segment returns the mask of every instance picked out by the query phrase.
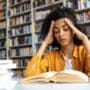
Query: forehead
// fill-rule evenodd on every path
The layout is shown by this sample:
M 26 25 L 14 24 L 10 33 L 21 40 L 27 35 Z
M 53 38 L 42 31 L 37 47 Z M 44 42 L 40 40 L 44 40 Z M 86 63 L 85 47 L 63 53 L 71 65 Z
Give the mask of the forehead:
M 54 26 L 57 27 L 63 27 L 61 26 L 65 25 L 64 18 L 56 20 Z

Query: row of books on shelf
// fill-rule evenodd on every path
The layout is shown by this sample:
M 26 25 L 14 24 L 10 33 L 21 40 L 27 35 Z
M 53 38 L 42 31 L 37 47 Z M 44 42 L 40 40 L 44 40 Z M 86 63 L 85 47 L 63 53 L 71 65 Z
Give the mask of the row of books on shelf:
M 10 46 L 19 46 L 19 45 L 23 45 L 24 46 L 24 45 L 31 45 L 32 44 L 32 35 L 28 35 L 28 36 L 20 36 L 20 37 L 15 37 L 10 39 L 11 42 L 9 43 L 10 44 Z M 39 39 L 40 39 L 40 33 L 37 33 L 35 34 L 34 41 L 35 41 L 35 43 L 37 43 L 41 41 Z M 0 45 L 1 47 L 5 47 L 6 46 L 6 39 L 5 40 L 0 41 Z M 1 38 L 1 37 L 0 37 Z M 11 44 L 10 43 L 11 43 Z
M 35 25 L 35 32 L 40 32 L 41 28 L 43 23 L 41 22 L 36 22 Z
M 26 67 L 27 64 L 29 60 L 28 58 L 24 58 L 20 59 L 14 59 L 14 64 L 15 62 L 17 67 L 22 67 L 20 68 L 25 67 Z
M 11 39 L 12 41 L 11 47 L 12 46 L 25 45 L 31 45 L 32 43 L 32 36 L 27 36 L 23 37 L 24 36 L 20 37 L 18 37 Z
M 37 43 L 41 42 L 40 39 L 40 33 L 36 33 L 34 38 L 34 42 Z
M 7 23 L 5 22 L 7 21 L 4 21 L 0 22 L 0 29 L 5 28 L 6 28 Z
M 9 36 L 16 36 L 20 35 L 31 34 L 32 31 L 31 26 L 32 25 L 23 25 L 25 26 L 20 26 L 15 28 L 11 28 L 9 31 Z M 40 32 L 42 24 L 42 22 L 37 22 L 35 25 L 35 32 Z
M 34 47 L 36 47 L 36 51 L 39 49 L 40 45 L 41 44 L 38 44 Z
M 10 5 L 14 5 L 19 3 L 23 3 L 31 1 L 29 0 L 9 0 L 10 4 Z
M 25 47 L 23 46 L 27 47 L 25 46 L 31 46 L 32 44 L 32 36 L 31 35 L 29 36 L 25 36 L 15 37 L 11 39 L 10 40 L 9 45 L 10 43 L 10 47 L 14 48 L 15 47 Z M 36 33 L 34 38 L 34 42 L 37 44 L 41 44 L 40 35 L 40 33 Z M 0 47 L 6 47 L 6 38 L 5 40 L 1 40 L 0 43 Z
M 10 26 L 16 25 L 23 24 L 27 23 L 31 21 L 30 14 L 28 14 L 26 15 L 14 18 L 10 18 Z
M 30 10 L 30 3 L 24 3 L 26 4 L 22 4 L 16 7 L 12 8 L 10 8 L 10 16 L 22 13 L 27 11 Z
M 5 17 L 6 15 L 6 10 L 2 11 L 0 11 L 0 19 Z
M 5 30 L 0 30 L 0 38 L 2 38 L 6 36 L 6 34 Z
M 15 46 L 19 46 L 17 47 L 21 46 L 25 46 L 32 45 L 32 36 L 23 36 L 25 37 L 22 36 L 20 37 L 12 38 L 11 41 L 11 47 Z M 40 44 L 41 42 L 40 38 L 40 34 L 36 34 L 34 38 L 34 41 L 36 44 Z
M 60 0 L 34 0 L 34 4 L 35 8 L 37 6 L 48 4 L 53 3 Z M 14 5 L 20 3 L 27 2 L 28 1 L 29 2 L 31 0 L 10 0 L 10 5 Z
M 85 27 L 87 36 L 90 38 L 90 26 L 88 25 Z
M 49 9 L 41 11 L 36 11 L 35 14 L 35 20 L 45 19 L 44 18 L 52 11 Z
M 36 47 L 36 52 L 40 47 L 41 43 L 40 44 L 36 44 L 35 49 Z M 45 53 L 49 50 L 50 50 L 51 47 L 49 46 L 45 49 Z
M 90 8 L 90 0 L 67 0 L 66 5 L 67 6 L 71 8 L 78 9 L 83 9 Z
M 81 9 L 90 8 L 90 0 L 78 0 L 78 9 Z
M 6 43 L 5 40 L 1 40 L 0 43 L 0 47 L 6 47 Z
M 60 1 L 58 0 L 34 0 L 34 7 L 37 7 L 43 5 L 51 4 L 57 2 L 55 1 Z
M 90 21 L 90 10 L 83 12 L 81 12 L 76 14 L 77 21 L 81 23 L 83 22 Z
M 0 10 L 3 10 L 1 9 L 6 8 L 6 2 L 0 2 Z
M 27 47 L 21 48 L 23 47 L 19 48 L 14 48 L 10 49 L 10 56 L 11 58 L 18 57 L 28 57 L 29 55 L 29 57 L 33 55 L 32 47 Z M 36 50 L 38 50 L 40 46 L 40 44 L 37 44 L 36 46 Z M 49 47 L 47 47 L 46 51 L 49 50 Z
M 0 58 L 5 58 L 6 56 L 6 50 L 0 50 Z
M 25 56 L 29 56 L 32 55 L 32 48 L 30 47 L 26 47 L 24 48 L 12 49 L 10 51 L 10 56 L 13 57 L 17 56 L 15 57 L 20 56 L 18 57 L 22 56 L 21 57 Z
M 22 26 L 10 29 L 9 34 L 9 36 L 15 36 L 25 34 L 29 34 L 31 31 L 31 25 L 24 25 L 26 26 Z

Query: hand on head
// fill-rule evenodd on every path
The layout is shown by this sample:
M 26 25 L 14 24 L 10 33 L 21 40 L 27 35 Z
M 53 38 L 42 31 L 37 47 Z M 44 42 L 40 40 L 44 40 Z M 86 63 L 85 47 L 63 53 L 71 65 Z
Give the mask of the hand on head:
M 48 45 L 52 43 L 53 41 L 53 31 L 54 21 L 52 21 L 50 27 L 49 31 L 45 39 L 45 41 L 47 44 Z
M 70 19 L 66 18 L 65 19 L 65 23 L 70 27 L 74 34 L 76 34 L 77 38 L 81 40 L 84 38 L 82 37 L 86 35 L 80 31 L 80 30 L 76 28 L 74 24 L 72 23 Z

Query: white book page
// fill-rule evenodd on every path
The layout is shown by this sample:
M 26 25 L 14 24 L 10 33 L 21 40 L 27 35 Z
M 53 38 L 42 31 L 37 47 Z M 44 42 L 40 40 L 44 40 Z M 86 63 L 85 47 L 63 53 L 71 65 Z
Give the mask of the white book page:
M 80 71 L 72 70 L 66 70 L 59 72 L 62 73 L 66 73 L 79 76 L 84 80 L 88 82 L 88 76 Z
M 57 73 L 59 73 L 54 71 L 50 71 L 48 72 L 42 73 L 43 76 L 49 78 L 53 76 Z

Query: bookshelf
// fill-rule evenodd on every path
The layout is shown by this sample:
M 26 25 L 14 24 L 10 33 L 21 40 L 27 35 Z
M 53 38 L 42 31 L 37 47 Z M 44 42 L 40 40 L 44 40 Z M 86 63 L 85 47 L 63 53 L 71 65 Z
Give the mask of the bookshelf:
M 90 38 L 90 0 L 67 0 L 66 2 L 68 3 L 66 4 L 68 7 L 72 7 L 75 11 L 75 14 L 77 19 L 77 23 L 78 23 L 83 27 L 86 29 L 84 31 L 89 38 Z
M 10 57 L 13 61 L 14 62 L 17 64 L 17 69 L 12 69 L 16 71 L 21 71 L 25 69 L 26 64 L 29 59 L 30 58 L 31 58 L 33 50 L 32 52 L 32 38 L 31 23 L 31 0 L 9 0 L 8 4 L 9 2 L 9 28 L 8 35 L 11 41 L 11 46 L 9 46 L 9 59 Z M 20 74 L 20 72 L 17 73 Z
M 17 69 L 13 69 L 16 71 L 21 70 L 21 71 L 25 69 L 25 65 L 26 66 L 28 61 L 35 53 L 38 49 L 41 44 L 40 37 L 39 39 L 40 33 L 40 31 L 42 23 L 45 17 L 50 13 L 53 8 L 59 5 L 61 6 L 65 6 L 70 7 L 75 10 L 75 14 L 77 18 L 77 23 L 82 24 L 80 25 L 85 26 L 88 37 L 90 37 L 90 1 L 88 0 L 0 0 L 0 59 L 7 59 L 9 58 L 13 60 L 13 62 L 17 63 Z M 47 50 L 52 48 L 50 47 L 48 47 Z
M 35 53 L 38 49 L 42 41 L 39 40 L 40 31 L 42 23 L 45 17 L 49 12 L 50 14 L 51 8 L 52 10 L 55 6 L 59 5 L 61 6 L 65 4 L 65 0 L 7 0 L 8 6 L 8 17 L 9 21 L 8 30 L 8 37 L 10 41 L 9 50 L 9 58 L 13 60 L 13 62 L 17 63 L 17 69 L 14 70 L 18 71 L 16 70 L 21 70 L 21 71 L 25 69 L 25 67 L 27 64 L 28 60 L 30 60 L 30 59 Z M 47 50 L 50 49 L 48 46 Z
M 6 44 L 6 34 L 7 27 L 6 23 L 7 25 L 6 21 L 7 23 L 6 18 L 6 7 L 7 5 L 6 0 L 1 0 L 0 3 L 0 59 L 6 59 L 7 57 L 6 49 L 7 51 Z

